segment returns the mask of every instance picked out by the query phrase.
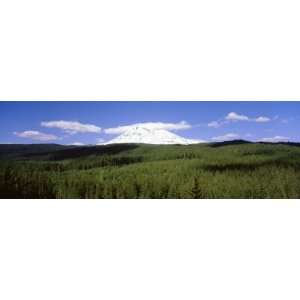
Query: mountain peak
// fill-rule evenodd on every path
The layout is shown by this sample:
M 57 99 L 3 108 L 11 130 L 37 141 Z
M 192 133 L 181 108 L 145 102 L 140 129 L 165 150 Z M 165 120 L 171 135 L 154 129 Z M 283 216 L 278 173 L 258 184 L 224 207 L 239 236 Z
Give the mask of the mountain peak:
M 120 135 L 110 141 L 105 143 L 106 144 L 130 143 L 158 144 L 184 144 L 184 145 L 200 143 L 205 141 L 191 139 L 187 139 L 171 132 L 165 129 L 150 128 L 146 126 L 141 125 L 137 125 L 129 128 Z

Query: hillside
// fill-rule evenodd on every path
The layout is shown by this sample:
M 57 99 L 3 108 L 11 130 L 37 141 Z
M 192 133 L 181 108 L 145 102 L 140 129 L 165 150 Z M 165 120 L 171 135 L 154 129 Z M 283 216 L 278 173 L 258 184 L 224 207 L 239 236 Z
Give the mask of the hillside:
M 299 144 L 286 143 L 277 144 L 259 143 L 250 143 L 246 141 L 233 141 L 229 142 L 206 144 L 177 145 L 118 144 L 95 146 L 87 146 L 35 145 L 0 145 L 0 198 L 6 198 L 300 198 L 300 149 Z
M 47 153 L 66 149 L 73 148 L 73 146 L 68 146 L 56 144 L 0 144 L 0 159 L 6 159 L 11 158 L 24 157 L 27 155 L 34 155 Z

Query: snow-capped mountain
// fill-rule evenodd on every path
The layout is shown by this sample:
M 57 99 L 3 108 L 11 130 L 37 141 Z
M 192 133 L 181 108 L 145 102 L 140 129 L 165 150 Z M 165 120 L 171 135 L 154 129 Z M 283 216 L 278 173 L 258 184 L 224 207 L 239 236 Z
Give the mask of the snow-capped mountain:
M 184 144 L 184 145 L 200 143 L 205 141 L 199 140 L 187 139 L 173 133 L 167 130 L 163 129 L 159 129 L 149 128 L 141 126 L 134 126 L 127 129 L 127 130 L 117 137 L 108 142 L 102 144 L 109 144 L 130 143 L 134 143 L 157 144 Z

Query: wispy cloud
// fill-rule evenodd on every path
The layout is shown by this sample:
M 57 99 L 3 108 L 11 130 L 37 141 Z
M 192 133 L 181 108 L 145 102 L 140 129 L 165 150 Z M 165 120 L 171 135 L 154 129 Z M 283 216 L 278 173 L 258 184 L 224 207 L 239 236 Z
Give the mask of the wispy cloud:
M 96 141 L 96 145 L 102 145 L 105 141 L 106 140 L 102 138 L 98 138 Z
M 48 134 L 37 131 L 31 130 L 30 131 L 16 132 L 14 132 L 14 136 L 15 135 L 19 137 L 33 139 L 31 140 L 46 141 L 56 140 L 60 139 L 56 136 L 52 134 Z
M 226 120 L 231 121 L 245 121 L 261 123 L 268 122 L 272 120 L 269 117 L 261 116 L 253 118 L 251 118 L 248 116 L 236 113 L 237 112 L 230 112 L 225 118 Z
M 221 136 L 212 137 L 211 140 L 216 141 L 227 141 L 237 139 L 240 137 L 238 134 L 233 133 L 229 133 Z
M 291 139 L 289 137 L 281 136 L 275 136 L 273 137 L 268 137 L 260 139 L 259 141 L 264 142 L 276 143 L 277 142 L 287 142 Z
M 265 123 L 271 121 L 270 117 L 262 116 L 251 118 L 249 116 L 241 114 L 239 114 L 235 112 L 230 112 L 222 119 L 221 120 L 209 122 L 207 125 L 208 127 L 217 128 L 218 128 L 226 124 L 228 124 L 232 122 L 239 122 L 243 121 L 261 123 Z
M 213 121 L 207 124 L 208 127 L 217 128 L 221 127 L 223 125 L 222 122 L 217 121 Z
M 239 114 L 234 112 L 230 112 L 225 118 L 226 120 L 233 121 L 248 121 L 249 119 L 249 117 L 244 115 Z
M 267 117 L 259 116 L 261 117 L 259 117 L 255 119 L 252 120 L 256 122 L 259 123 L 263 123 L 271 121 L 271 119 Z
M 182 121 L 178 123 L 172 123 L 154 122 L 138 123 L 129 125 L 114 127 L 116 128 L 108 128 L 103 131 L 107 134 L 121 134 L 130 129 L 135 127 L 140 128 L 145 128 L 151 130 L 159 130 L 161 129 L 174 131 L 179 130 L 183 130 L 191 128 L 192 126 L 185 121 Z
M 90 124 L 83 124 L 79 122 L 75 121 L 68 121 L 61 120 L 57 121 L 47 121 L 41 122 L 41 126 L 49 128 L 57 128 L 62 130 L 69 134 L 84 133 L 99 133 L 101 132 L 101 128 L 97 126 Z

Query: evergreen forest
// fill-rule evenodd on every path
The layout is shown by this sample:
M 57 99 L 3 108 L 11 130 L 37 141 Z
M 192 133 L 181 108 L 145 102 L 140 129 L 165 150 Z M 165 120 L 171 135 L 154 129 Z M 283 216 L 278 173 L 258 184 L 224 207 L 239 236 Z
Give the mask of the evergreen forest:
M 146 198 L 155 199 L 181 199 L 246 198 L 252 199 L 271 198 L 300 198 L 300 145 L 295 143 L 253 143 L 242 141 L 237 141 L 206 144 L 178 145 L 121 144 L 94 146 L 67 146 L 52 144 L 14 145 L 0 145 L 0 198 L 11 198 L 36 199 L 50 198 L 63 199 L 67 198 L 78 199 L 106 199 L 142 199 Z

